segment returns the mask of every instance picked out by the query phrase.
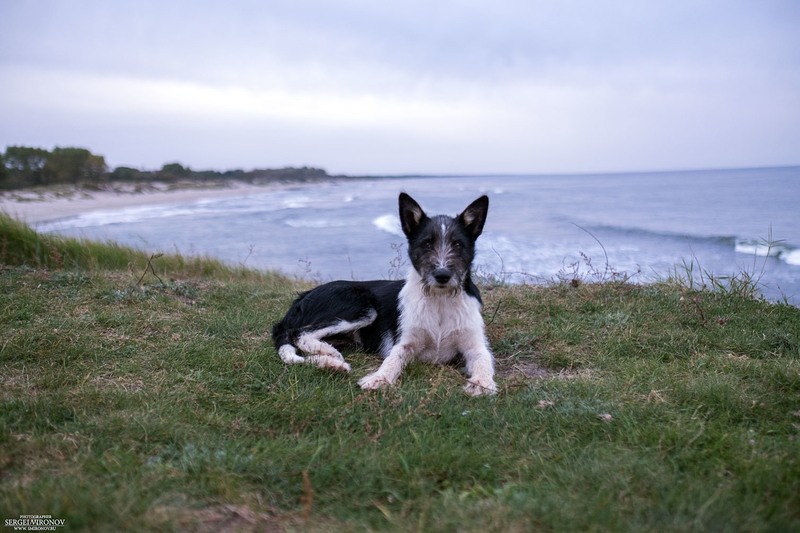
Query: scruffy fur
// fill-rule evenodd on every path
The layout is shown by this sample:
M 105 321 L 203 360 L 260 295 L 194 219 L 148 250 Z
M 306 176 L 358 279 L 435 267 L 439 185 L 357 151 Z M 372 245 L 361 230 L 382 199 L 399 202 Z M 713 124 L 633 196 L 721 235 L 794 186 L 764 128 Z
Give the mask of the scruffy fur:
M 465 390 L 470 395 L 493 394 L 497 391 L 494 379 L 494 361 L 485 335 L 479 291 L 471 279 L 471 267 L 475 252 L 475 242 L 482 232 L 488 211 L 488 197 L 482 195 L 456 217 L 441 215 L 429 217 L 414 199 L 402 192 L 399 197 L 399 212 L 402 229 L 408 240 L 408 251 L 412 266 L 404 281 L 379 280 L 362 282 L 337 281 L 324 284 L 298 296 L 283 319 L 273 327 L 273 339 L 281 359 L 287 363 L 308 362 L 321 367 L 350 372 L 350 366 L 332 343 L 338 338 L 351 338 L 368 350 L 382 355 L 385 359 L 377 370 L 358 381 L 362 389 L 375 389 L 394 384 L 405 365 L 413 359 L 439 364 L 449 363 L 460 354 L 465 359 L 468 378 Z M 298 355 L 298 349 L 307 356 Z

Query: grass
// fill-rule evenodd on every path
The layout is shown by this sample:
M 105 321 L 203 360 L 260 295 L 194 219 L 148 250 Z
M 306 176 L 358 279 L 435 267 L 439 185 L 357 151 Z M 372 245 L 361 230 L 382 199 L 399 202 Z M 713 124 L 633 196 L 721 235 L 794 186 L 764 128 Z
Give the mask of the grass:
M 116 246 L 39 236 L 18 222 L 0 216 L 0 519 L 42 514 L 66 520 L 66 530 L 377 530 L 400 531 L 658 530 L 798 530 L 800 526 L 800 310 L 723 291 L 694 290 L 675 282 L 642 286 L 619 282 L 485 287 L 485 316 L 497 363 L 500 392 L 495 398 L 469 398 L 461 390 L 464 378 L 458 368 L 411 364 L 397 387 L 374 393 L 362 393 L 355 381 L 378 364 L 374 356 L 350 351 L 353 375 L 332 374 L 312 367 L 282 365 L 269 341 L 270 324 L 283 313 L 301 284 L 277 275 L 228 268 L 212 261 L 150 256 Z
M 104 271 L 122 271 L 141 272 L 148 269 L 152 256 L 140 251 L 112 242 L 99 242 L 41 234 L 7 215 L 0 213 L 0 264 L 11 265 L 25 265 L 29 267 L 55 270 Z M 179 277 L 197 277 L 201 276 L 226 278 L 232 275 L 241 278 L 259 279 L 271 275 L 245 269 L 233 269 L 219 261 L 208 258 L 188 258 L 174 254 L 160 257 L 158 263 L 162 272 Z
M 764 251 L 759 259 L 759 254 L 753 253 L 753 261 L 751 265 L 736 272 L 726 275 L 718 275 L 704 268 L 698 259 L 693 257 L 689 260 L 684 259 L 681 264 L 674 267 L 673 274 L 670 278 L 674 283 L 678 283 L 693 291 L 703 291 L 708 290 L 735 295 L 741 298 L 755 299 L 760 297 L 762 285 L 761 281 L 764 275 L 768 260 L 775 248 L 781 245 L 782 241 L 773 239 L 771 227 L 766 238 L 759 242 Z M 784 303 L 788 303 L 787 297 L 783 296 Z

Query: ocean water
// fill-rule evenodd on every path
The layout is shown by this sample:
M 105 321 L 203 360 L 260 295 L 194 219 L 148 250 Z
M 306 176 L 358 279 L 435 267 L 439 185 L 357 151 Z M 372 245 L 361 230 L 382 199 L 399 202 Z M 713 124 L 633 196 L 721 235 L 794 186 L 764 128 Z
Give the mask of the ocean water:
M 490 210 L 484 233 L 478 242 L 477 271 L 481 275 L 510 282 L 543 283 L 576 275 L 591 280 L 617 273 L 644 284 L 692 269 L 697 281 L 701 271 L 720 276 L 748 273 L 759 279 L 762 292 L 767 298 L 800 305 L 800 167 L 779 168 L 586 175 L 380 178 L 307 185 L 239 197 L 171 205 L 150 205 L 113 211 L 101 210 L 39 225 L 38 230 L 94 239 L 108 239 L 152 251 L 208 255 L 236 265 L 280 271 L 317 280 L 393 278 L 403 276 L 408 264 L 396 206 L 398 192 L 407 191 L 431 214 L 456 214 L 481 193 L 490 195 Z

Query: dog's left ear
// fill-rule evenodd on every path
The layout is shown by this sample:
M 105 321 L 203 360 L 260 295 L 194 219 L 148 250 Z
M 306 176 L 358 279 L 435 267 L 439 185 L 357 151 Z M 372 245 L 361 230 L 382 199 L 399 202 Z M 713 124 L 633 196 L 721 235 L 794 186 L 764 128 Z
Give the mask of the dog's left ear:
M 481 236 L 488 212 L 489 200 L 488 196 L 483 195 L 471 203 L 458 217 L 473 237 L 476 238 Z

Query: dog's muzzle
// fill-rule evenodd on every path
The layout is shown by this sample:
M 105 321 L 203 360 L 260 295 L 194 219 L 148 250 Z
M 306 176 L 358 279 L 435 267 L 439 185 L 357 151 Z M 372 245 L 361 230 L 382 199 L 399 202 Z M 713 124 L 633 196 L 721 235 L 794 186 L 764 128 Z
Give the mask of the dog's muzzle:
M 426 276 L 423 285 L 424 292 L 428 295 L 441 295 L 454 296 L 458 294 L 460 290 L 460 279 L 451 269 L 439 267 L 435 269 Z
M 453 273 L 449 269 L 443 268 L 438 268 L 433 271 L 432 275 L 437 284 L 442 287 L 446 286 L 449 283 L 453 276 Z

